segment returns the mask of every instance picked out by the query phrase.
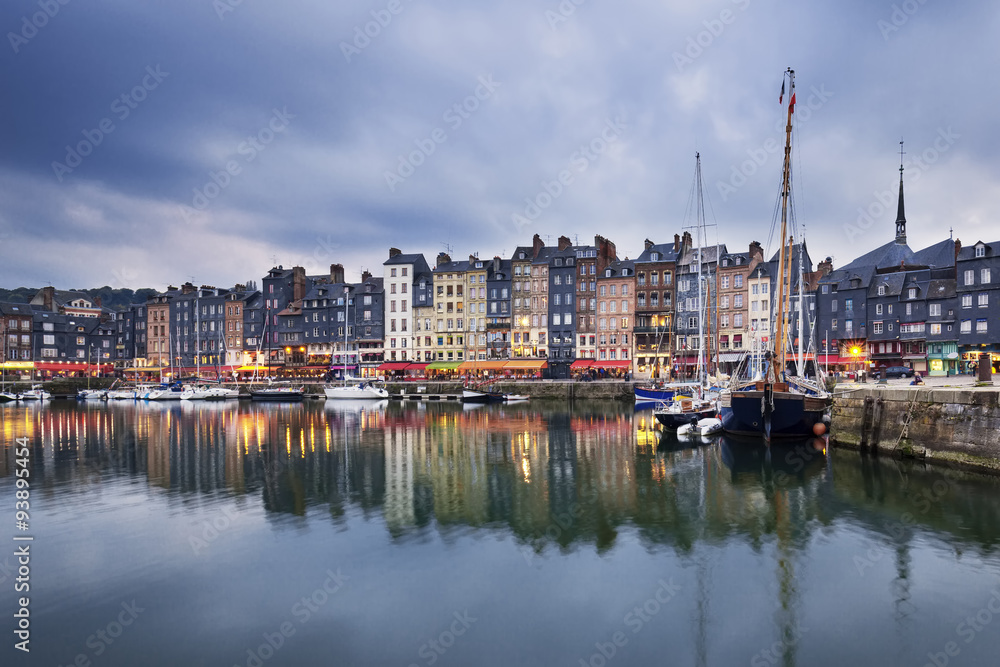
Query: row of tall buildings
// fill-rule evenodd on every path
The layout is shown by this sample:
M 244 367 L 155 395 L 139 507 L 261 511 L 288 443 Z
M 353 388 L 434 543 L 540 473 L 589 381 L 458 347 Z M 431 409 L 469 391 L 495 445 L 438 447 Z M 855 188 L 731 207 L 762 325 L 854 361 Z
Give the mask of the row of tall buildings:
M 308 275 L 302 267 L 272 267 L 260 281 L 224 288 L 186 283 L 119 311 L 108 310 L 83 293 L 44 288 L 27 304 L 0 303 L 5 367 L 66 373 L 99 363 L 104 371 L 131 368 L 180 373 L 216 369 L 227 373 L 264 366 L 274 372 L 316 375 L 332 370 L 369 378 L 391 372 L 505 370 L 565 379 L 581 372 L 646 377 L 691 377 L 701 352 L 728 373 L 751 347 L 770 348 L 779 278 L 788 295 L 789 346 L 822 365 L 839 370 L 905 365 L 932 374 L 960 373 L 985 352 L 1000 361 L 1000 242 L 964 246 L 952 237 L 915 252 L 907 244 L 901 177 L 895 238 L 838 269 L 828 257 L 814 268 L 805 243 L 789 245 L 784 276 L 779 276 L 778 252 L 767 258 L 759 242 L 750 243 L 745 251 L 730 251 L 725 244 L 696 247 L 687 231 L 662 244 L 648 239 L 635 259 L 621 258 L 613 241 L 598 235 L 589 245 L 575 244 L 563 235 L 553 247 L 537 236 L 508 256 L 453 258 L 442 252 L 430 264 L 424 256 L 390 248 L 379 277 L 365 271 L 358 282 L 348 282 L 339 263 L 322 275 Z

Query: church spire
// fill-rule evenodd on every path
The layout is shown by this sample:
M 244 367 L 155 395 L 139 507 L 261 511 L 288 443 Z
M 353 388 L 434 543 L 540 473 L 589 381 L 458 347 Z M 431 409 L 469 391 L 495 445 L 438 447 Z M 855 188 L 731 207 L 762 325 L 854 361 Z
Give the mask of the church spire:
M 897 244 L 906 245 L 906 223 L 904 211 L 903 166 L 903 142 L 901 139 L 900 144 L 900 152 L 901 162 L 899 170 L 900 172 L 900 178 L 897 215 L 896 223 L 896 235 L 895 240 Z

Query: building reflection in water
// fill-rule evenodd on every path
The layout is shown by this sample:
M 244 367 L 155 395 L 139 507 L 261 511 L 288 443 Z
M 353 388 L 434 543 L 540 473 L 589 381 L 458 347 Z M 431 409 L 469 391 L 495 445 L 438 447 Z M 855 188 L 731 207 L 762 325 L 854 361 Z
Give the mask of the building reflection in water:
M 188 503 L 213 494 L 259 498 L 269 515 L 315 516 L 319 513 L 337 521 L 351 512 L 384 520 L 389 535 L 399 540 L 433 526 L 445 536 L 474 528 L 511 536 L 534 551 L 572 549 L 587 543 L 602 551 L 614 545 L 622 529 L 634 530 L 649 548 L 671 548 L 690 555 L 699 543 L 717 543 L 737 534 L 758 551 L 766 541 L 776 541 L 781 550 L 778 579 L 793 580 L 794 555 L 816 530 L 838 519 L 839 508 L 851 506 L 850 518 L 889 538 L 897 550 L 897 614 L 907 616 L 909 555 L 907 545 L 913 526 L 903 534 L 891 529 L 913 506 L 921 483 L 934 483 L 936 472 L 906 473 L 912 484 L 899 485 L 901 464 L 853 455 L 829 456 L 822 439 L 766 447 L 728 438 L 688 443 L 662 431 L 651 414 L 601 405 L 576 405 L 570 412 L 560 405 L 465 406 L 447 403 L 311 402 L 301 405 L 196 402 L 148 403 L 77 403 L 55 401 L 40 405 L 5 406 L 0 411 L 4 445 L 0 476 L 12 475 L 14 437 L 27 437 L 35 455 L 34 477 L 42 494 L 64 486 L 75 492 L 91 491 L 117 479 L 140 479 Z M 996 544 L 1000 510 L 990 504 L 969 520 L 964 487 L 952 485 L 915 523 L 991 550 Z

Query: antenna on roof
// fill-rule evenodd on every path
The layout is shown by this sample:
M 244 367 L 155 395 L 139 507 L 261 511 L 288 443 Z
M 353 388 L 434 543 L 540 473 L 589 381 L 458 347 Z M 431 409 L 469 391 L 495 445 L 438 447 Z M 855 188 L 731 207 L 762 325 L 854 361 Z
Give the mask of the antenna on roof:
M 273 266 L 277 266 L 277 259 L 276 255 L 272 255 L 271 257 Z
M 453 247 L 451 244 L 447 243 L 441 243 L 444 247 L 447 254 L 450 255 L 453 253 Z

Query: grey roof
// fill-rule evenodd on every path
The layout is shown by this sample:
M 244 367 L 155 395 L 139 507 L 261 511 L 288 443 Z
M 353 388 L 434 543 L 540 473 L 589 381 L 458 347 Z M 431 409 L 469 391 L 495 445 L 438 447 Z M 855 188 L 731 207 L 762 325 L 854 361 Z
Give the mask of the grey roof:
M 676 262 L 678 258 L 674 246 L 673 242 L 661 244 L 653 244 L 650 248 L 646 248 L 634 261 L 636 263 L 649 263 L 654 262 L 650 258 L 652 252 L 658 252 L 662 256 L 655 262 Z
M 471 265 L 468 260 L 461 260 L 457 261 L 451 261 L 437 266 L 433 269 L 433 273 L 452 272 L 466 272 L 470 269 Z
M 995 248 L 1000 248 L 1000 241 L 989 243 L 985 243 L 981 241 L 977 241 L 976 243 L 964 247 L 959 251 L 958 260 L 966 260 L 975 259 L 975 247 L 981 243 L 986 246 L 986 256 L 990 257 L 994 256 Z
M 888 273 L 875 276 L 869 287 L 868 294 L 871 298 L 878 296 L 878 287 L 884 285 L 886 289 L 884 296 L 896 296 L 901 295 L 906 276 L 906 273 Z
M 422 261 L 426 266 L 426 260 L 421 252 L 417 254 L 401 254 L 391 257 L 384 262 L 383 265 L 404 264 L 418 264 Z
M 928 285 L 927 294 L 927 299 L 940 299 L 951 298 L 955 296 L 957 283 L 956 279 L 947 279 L 939 280 L 931 280 Z
M 955 262 L 955 244 L 954 240 L 949 238 L 919 251 L 914 254 L 914 263 L 924 266 L 941 268 L 954 266 Z
M 629 260 L 622 260 L 616 259 L 610 263 L 606 268 L 612 270 L 612 277 L 620 277 L 622 270 L 628 270 L 631 276 L 635 276 L 635 261 Z
M 893 240 L 861 256 L 842 268 L 846 271 L 863 267 L 875 267 L 879 269 L 898 267 L 904 264 L 917 264 L 914 260 L 914 254 L 907 245 L 897 243 Z
M 4 302 L 0 302 L 0 314 L 7 315 L 33 315 L 33 308 L 28 304 Z
M 728 253 L 725 243 L 717 246 L 713 244 L 702 248 L 690 247 L 677 261 L 678 266 L 689 266 L 696 263 L 695 257 L 697 252 L 701 251 L 701 262 L 710 264 L 716 262 L 717 257 Z

